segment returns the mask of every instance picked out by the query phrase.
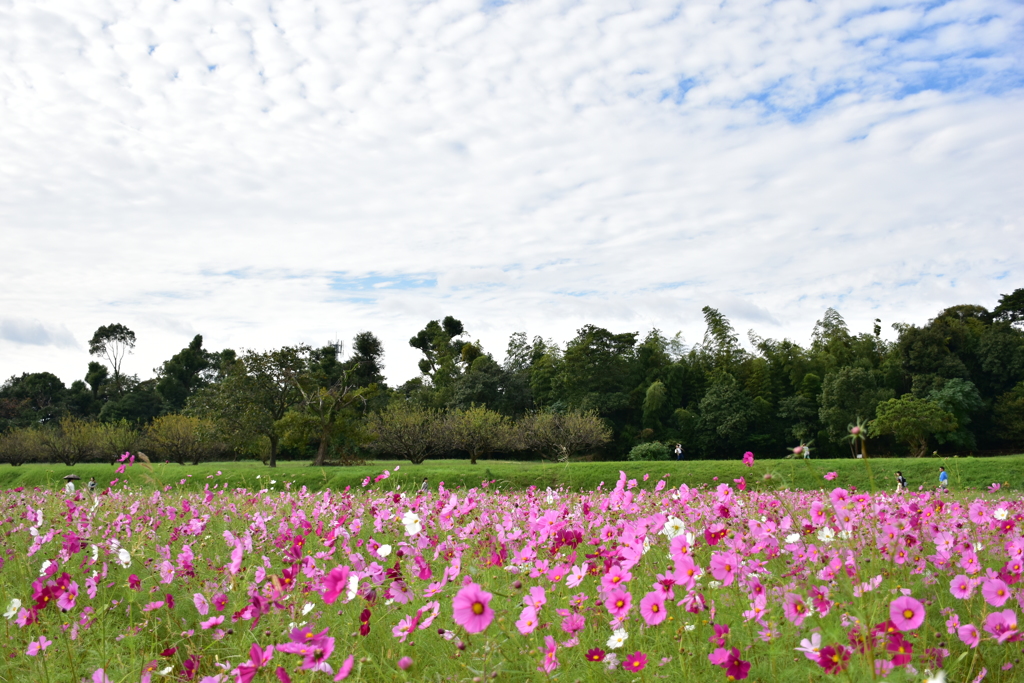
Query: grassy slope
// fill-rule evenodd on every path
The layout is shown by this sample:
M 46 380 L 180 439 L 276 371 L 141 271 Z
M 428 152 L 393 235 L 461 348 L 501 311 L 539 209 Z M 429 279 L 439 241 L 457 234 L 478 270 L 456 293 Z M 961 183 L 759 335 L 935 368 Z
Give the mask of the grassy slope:
M 312 489 L 358 487 L 364 478 L 401 466 L 386 484 L 417 487 L 424 476 L 434 488 L 440 480 L 448 486 L 478 486 L 483 479 L 497 480 L 499 486 L 518 488 L 566 485 L 574 489 L 594 489 L 603 481 L 606 487 L 613 485 L 622 469 L 631 478 L 641 478 L 646 472 L 652 476 L 649 482 L 640 484 L 648 489 L 667 473 L 670 486 L 713 484 L 744 477 L 751 488 L 831 488 L 835 486 L 871 489 L 863 460 L 758 460 L 751 469 L 737 461 L 698 461 L 643 463 L 625 462 L 573 463 L 569 466 L 538 462 L 482 461 L 474 467 L 464 460 L 429 461 L 419 466 L 391 460 L 358 467 L 311 468 L 307 463 L 285 463 L 273 470 L 257 462 L 214 462 L 192 467 L 173 464 L 135 465 L 119 477 L 140 485 L 178 484 L 183 478 L 188 489 L 227 482 L 233 487 L 260 488 L 283 488 L 286 482 Z M 982 489 L 996 481 L 1011 489 L 1024 490 L 1024 455 L 993 458 L 878 459 L 870 461 L 877 488 L 894 489 L 894 471 L 902 470 L 912 489 L 936 487 L 940 463 L 950 471 L 950 485 L 953 490 Z M 73 472 L 83 478 L 77 485 L 81 487 L 93 475 L 102 487 L 118 476 L 111 465 L 89 464 L 71 468 L 61 465 L 29 465 L 0 468 L 0 488 L 31 487 L 54 488 L 63 485 L 62 477 Z M 839 474 L 834 481 L 823 480 L 823 474 L 833 471 Z M 772 474 L 767 482 L 764 474 Z

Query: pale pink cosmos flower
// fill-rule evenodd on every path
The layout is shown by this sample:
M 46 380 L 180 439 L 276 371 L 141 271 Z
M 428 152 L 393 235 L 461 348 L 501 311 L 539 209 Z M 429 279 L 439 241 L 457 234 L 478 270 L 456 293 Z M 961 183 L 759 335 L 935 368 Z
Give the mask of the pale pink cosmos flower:
M 910 596 L 902 596 L 890 602 L 890 618 L 897 628 L 903 631 L 907 631 L 916 629 L 923 623 L 925 616 L 925 608 L 921 602 Z
M 569 588 L 576 588 L 581 584 L 586 575 L 585 570 L 578 566 L 573 566 L 570 571 L 570 573 L 566 580 L 566 583 Z
M 663 622 L 667 617 L 667 613 L 665 609 L 665 595 L 660 589 L 646 594 L 640 601 L 640 613 L 648 626 L 654 626 Z
M 456 623 L 464 627 L 468 633 L 478 633 L 486 630 L 494 617 L 494 612 L 489 606 L 492 594 L 483 590 L 481 586 L 472 581 L 457 593 L 453 600 L 453 616 Z
M 830 481 L 835 480 L 838 476 L 836 472 L 829 472 L 822 476 L 825 480 Z
M 805 657 L 810 660 L 815 662 L 819 659 L 822 646 L 822 637 L 820 633 L 813 633 L 810 639 L 802 639 L 800 647 L 795 648 L 796 651 L 804 653 Z
M 201 616 L 207 616 L 209 609 L 209 604 L 204 595 L 200 593 L 196 593 L 193 597 L 194 605 Z

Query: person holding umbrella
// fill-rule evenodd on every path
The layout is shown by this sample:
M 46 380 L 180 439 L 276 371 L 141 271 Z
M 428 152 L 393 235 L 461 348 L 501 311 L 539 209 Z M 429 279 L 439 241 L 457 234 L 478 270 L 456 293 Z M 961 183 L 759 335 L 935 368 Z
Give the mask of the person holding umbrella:
M 71 474 L 64 477 L 67 482 L 64 489 L 67 494 L 72 494 L 75 492 L 75 488 L 74 481 L 75 481 L 80 479 L 79 475 Z

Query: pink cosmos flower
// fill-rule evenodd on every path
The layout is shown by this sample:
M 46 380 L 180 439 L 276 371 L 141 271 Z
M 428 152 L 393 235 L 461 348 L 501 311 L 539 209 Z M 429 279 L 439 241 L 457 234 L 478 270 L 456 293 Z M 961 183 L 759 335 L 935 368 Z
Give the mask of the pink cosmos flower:
M 538 620 L 536 610 L 531 606 L 527 606 L 522 609 L 519 619 L 514 623 L 522 635 L 527 635 L 535 630 L 538 624 Z
M 999 607 L 1003 606 L 1010 596 L 1010 590 L 1008 585 L 1003 581 L 997 578 L 991 578 L 984 581 L 982 588 L 982 595 L 987 603 L 995 607 Z
M 974 589 L 974 583 L 966 575 L 959 574 L 950 581 L 950 591 L 953 596 L 958 599 L 969 599 Z
M 98 668 L 94 673 L 92 677 L 93 683 L 111 683 L 110 679 L 105 673 L 104 668 Z
M 413 661 L 410 657 L 405 656 L 398 660 L 397 664 L 400 669 L 404 671 L 408 669 L 413 665 Z
M 754 454 L 749 451 L 744 454 L 742 460 L 743 464 L 749 467 L 752 467 L 754 463 Z
M 629 592 L 618 589 L 614 589 L 606 595 L 605 606 L 611 615 L 620 619 L 625 617 L 631 608 L 632 595 Z
M 614 564 L 602 578 L 601 585 L 603 591 L 608 592 L 614 589 L 622 587 L 620 585 L 628 582 L 632 577 L 631 573 L 622 569 L 622 568 Z
M 224 622 L 224 616 L 220 615 L 211 618 L 205 621 L 200 622 L 201 629 L 208 630 L 220 625 Z
M 333 681 L 340 681 L 346 679 L 349 675 L 354 665 L 354 655 L 349 655 L 339 668 L 338 672 Z
M 716 552 L 712 554 L 710 565 L 710 570 L 715 579 L 721 581 L 724 586 L 728 586 L 733 583 L 735 576 L 735 572 L 739 564 L 739 559 L 736 553 L 732 552 Z
M 565 632 L 572 635 L 584 629 L 585 623 L 585 617 L 581 614 L 575 613 L 571 613 L 564 618 L 561 624 L 561 629 Z
M 890 602 L 890 618 L 897 628 L 903 631 L 907 631 L 916 629 L 923 623 L 925 616 L 925 608 L 921 602 L 910 596 L 902 596 Z
M 322 596 L 326 604 L 333 604 L 337 599 L 347 588 L 350 572 L 348 566 L 340 566 L 331 570 L 328 575 L 324 578 L 324 590 Z
M 200 593 L 196 593 L 193 597 L 194 605 L 201 616 L 207 616 L 209 609 L 209 604 L 204 595 Z
M 994 612 L 989 614 L 984 625 L 984 630 L 996 638 L 999 643 L 1020 640 L 1021 636 L 1017 630 L 1017 618 L 1015 612 L 1011 609 L 1007 609 L 1000 612 Z
M 540 586 L 534 586 L 529 589 L 528 595 L 524 596 L 523 601 L 525 605 L 534 607 L 538 612 L 546 603 L 546 592 L 544 588 Z
M 394 636 L 404 643 L 408 636 L 415 631 L 417 624 L 413 617 L 405 616 L 399 622 L 392 630 Z
M 40 636 L 39 640 L 34 640 L 29 643 L 26 653 L 29 656 L 35 656 L 44 651 L 53 643 L 44 636 Z
M 665 596 L 662 591 L 658 590 L 646 594 L 640 601 L 640 611 L 643 618 L 648 626 L 654 626 L 663 622 L 667 617 L 667 613 L 665 609 Z
M 837 473 L 833 471 L 834 472 L 829 472 L 824 475 L 823 476 L 824 479 L 828 481 L 832 481 L 836 479 L 838 475 L 837 474 Z
M 453 599 L 453 617 L 456 623 L 464 627 L 468 633 L 478 633 L 486 630 L 494 617 L 494 611 L 488 606 L 493 595 L 485 591 L 476 582 L 471 582 L 462 588 Z
M 800 595 L 793 593 L 786 593 L 784 597 L 784 614 L 787 619 L 797 626 L 801 625 L 808 615 L 808 610 L 804 601 Z
M 548 674 L 554 671 L 559 665 L 556 654 L 557 646 L 555 639 L 551 636 L 545 636 L 545 644 L 546 648 L 542 664 L 538 667 L 538 671 L 543 671 Z
M 972 648 L 977 648 L 980 642 L 980 634 L 977 628 L 972 624 L 963 624 L 957 630 L 957 635 L 965 644 Z

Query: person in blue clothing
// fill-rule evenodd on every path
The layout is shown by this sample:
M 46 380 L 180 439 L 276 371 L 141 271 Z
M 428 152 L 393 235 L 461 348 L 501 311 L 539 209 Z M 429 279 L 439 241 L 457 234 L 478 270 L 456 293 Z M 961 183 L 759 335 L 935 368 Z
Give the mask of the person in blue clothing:
M 948 490 L 948 473 L 943 466 L 940 466 L 939 481 L 939 487 L 943 490 Z

